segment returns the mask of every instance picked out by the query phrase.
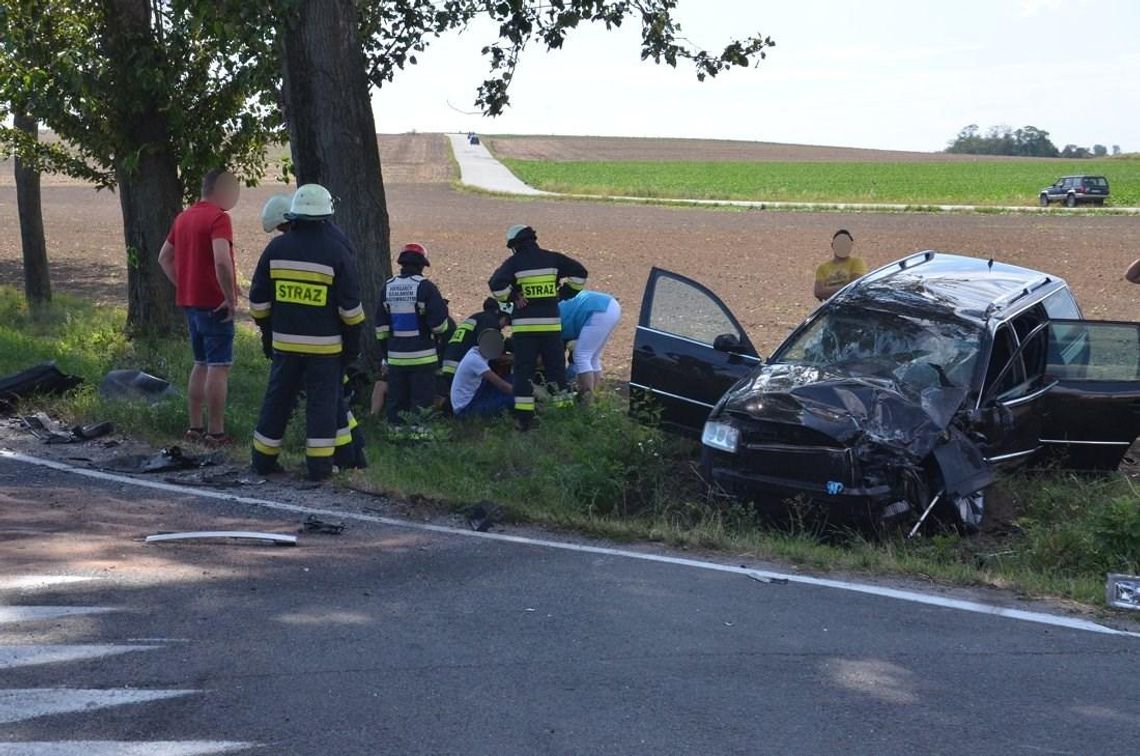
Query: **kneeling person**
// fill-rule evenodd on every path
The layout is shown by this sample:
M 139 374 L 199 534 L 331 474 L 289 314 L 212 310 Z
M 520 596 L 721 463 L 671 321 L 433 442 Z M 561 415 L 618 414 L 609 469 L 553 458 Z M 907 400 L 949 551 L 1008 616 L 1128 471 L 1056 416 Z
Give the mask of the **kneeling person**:
M 496 373 L 490 364 L 502 357 L 504 344 L 502 334 L 494 329 L 487 329 L 480 334 L 477 346 L 469 350 L 459 363 L 451 386 L 450 399 L 456 417 L 487 416 L 498 414 L 514 407 L 513 384 Z

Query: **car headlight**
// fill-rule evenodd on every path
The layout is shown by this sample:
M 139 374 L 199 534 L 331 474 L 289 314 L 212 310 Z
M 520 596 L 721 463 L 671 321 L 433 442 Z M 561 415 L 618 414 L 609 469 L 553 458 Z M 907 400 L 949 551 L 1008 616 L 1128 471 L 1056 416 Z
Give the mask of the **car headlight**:
M 737 451 L 739 440 L 739 430 L 729 424 L 717 421 L 709 421 L 705 423 L 702 435 L 702 444 L 726 452 L 733 453 Z

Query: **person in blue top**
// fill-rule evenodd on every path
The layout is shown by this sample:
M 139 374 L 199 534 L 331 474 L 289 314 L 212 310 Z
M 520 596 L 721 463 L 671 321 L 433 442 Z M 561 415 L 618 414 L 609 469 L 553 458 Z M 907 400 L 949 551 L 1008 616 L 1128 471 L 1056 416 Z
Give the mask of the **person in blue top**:
M 566 286 L 561 288 L 559 308 L 562 327 L 562 337 L 565 342 L 575 342 L 572 361 L 576 374 L 578 390 L 584 400 L 588 400 L 591 393 L 600 383 L 602 372 L 601 355 L 621 316 L 621 307 L 614 297 L 600 292 L 584 290 L 578 291 Z

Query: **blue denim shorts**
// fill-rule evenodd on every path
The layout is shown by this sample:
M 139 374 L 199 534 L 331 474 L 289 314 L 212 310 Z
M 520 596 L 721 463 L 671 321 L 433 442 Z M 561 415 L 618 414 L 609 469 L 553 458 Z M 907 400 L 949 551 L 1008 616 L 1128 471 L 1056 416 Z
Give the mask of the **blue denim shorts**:
M 233 361 L 233 347 L 235 331 L 234 321 L 223 321 L 224 313 L 220 312 L 216 313 L 207 308 L 189 308 L 184 308 L 186 313 L 192 350 L 195 364 L 211 366 L 230 366 Z

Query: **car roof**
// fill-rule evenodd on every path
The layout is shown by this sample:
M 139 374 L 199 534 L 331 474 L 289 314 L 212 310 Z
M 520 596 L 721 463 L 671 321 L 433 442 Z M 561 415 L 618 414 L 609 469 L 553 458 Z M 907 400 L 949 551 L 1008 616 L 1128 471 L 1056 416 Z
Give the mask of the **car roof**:
M 1106 178 L 1102 175 L 1098 174 L 1076 174 L 1072 175 L 1060 176 L 1061 179 L 1076 178 Z
M 936 317 L 960 320 L 983 325 L 1028 298 L 1034 299 L 1066 285 L 1062 279 L 1029 268 L 978 258 L 929 250 L 902 259 L 874 271 L 844 289 L 832 298 L 831 303 L 875 309 L 899 310 Z

